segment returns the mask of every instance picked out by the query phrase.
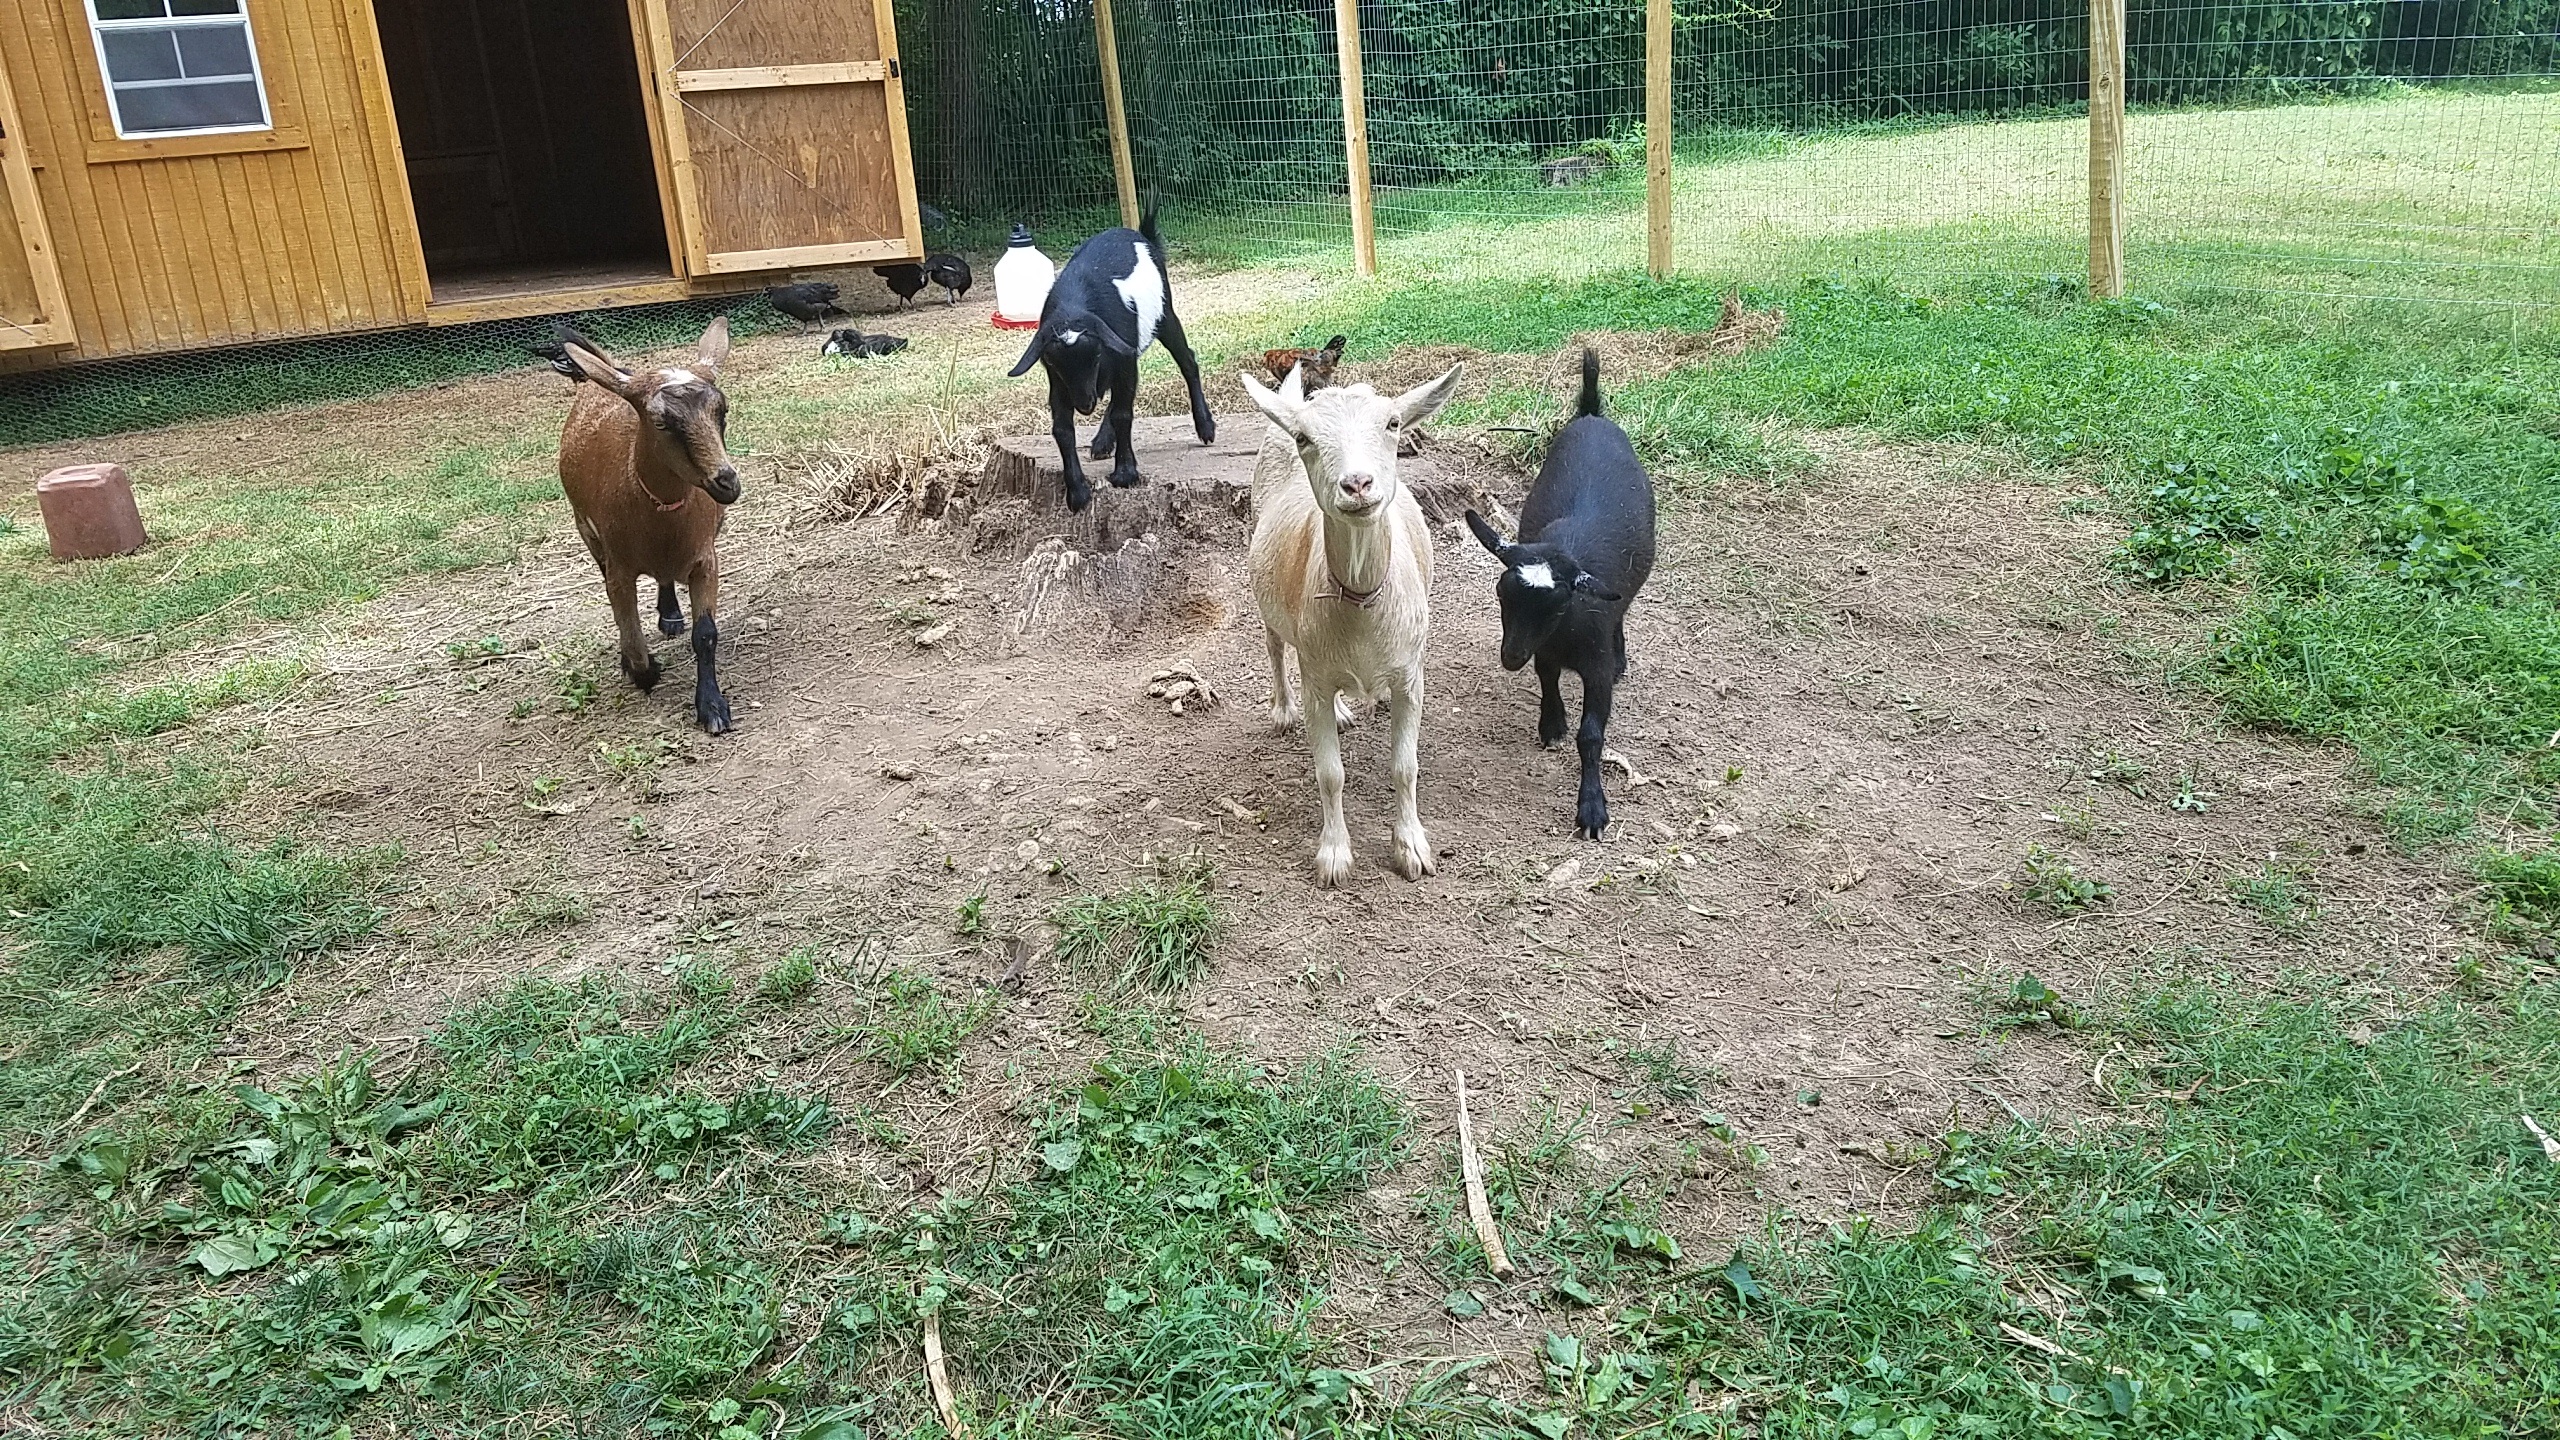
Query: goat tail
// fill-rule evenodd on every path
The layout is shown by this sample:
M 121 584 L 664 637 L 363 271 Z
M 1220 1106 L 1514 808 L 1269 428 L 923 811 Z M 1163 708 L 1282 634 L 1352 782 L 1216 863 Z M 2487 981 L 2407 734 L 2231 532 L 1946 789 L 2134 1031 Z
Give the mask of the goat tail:
M 1603 405 L 1599 382 L 1600 371 L 1599 360 L 1595 350 L 1586 347 L 1581 361 L 1581 387 L 1576 417 L 1596 417 L 1603 415 Z
M 1161 200 L 1160 193 L 1151 189 L 1146 199 L 1139 227 L 1141 237 L 1159 252 L 1163 251 L 1163 241 L 1158 224 Z

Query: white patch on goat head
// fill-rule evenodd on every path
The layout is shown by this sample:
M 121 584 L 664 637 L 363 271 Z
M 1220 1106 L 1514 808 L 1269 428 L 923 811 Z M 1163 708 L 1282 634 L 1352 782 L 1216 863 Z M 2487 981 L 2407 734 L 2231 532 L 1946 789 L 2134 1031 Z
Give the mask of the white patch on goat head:
M 1059 333 L 1057 339 L 1060 344 L 1072 346 L 1078 343 L 1082 339 L 1081 331 L 1076 329 L 1068 329 Z
M 1146 245 L 1140 244 L 1135 249 L 1134 267 L 1129 275 L 1112 282 L 1137 319 L 1137 349 L 1141 354 L 1153 343 L 1166 308 L 1166 289 L 1163 277 Z
M 1523 584 L 1537 589 L 1553 589 L 1555 584 L 1551 566 L 1545 562 L 1537 562 L 1518 567 L 1517 572 Z
M 693 387 L 702 383 L 697 376 L 686 370 L 675 368 L 663 368 L 658 373 L 662 388 L 666 390 L 680 390 Z

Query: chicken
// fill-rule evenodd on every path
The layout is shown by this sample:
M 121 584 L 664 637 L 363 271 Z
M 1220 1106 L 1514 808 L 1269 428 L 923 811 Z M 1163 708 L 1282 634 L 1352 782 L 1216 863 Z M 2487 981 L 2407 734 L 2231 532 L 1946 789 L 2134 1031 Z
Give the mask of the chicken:
M 856 328 L 843 328 L 833 332 L 822 347 L 821 355 L 860 359 L 879 358 L 905 349 L 909 343 L 904 337 L 882 334 L 865 335 Z
M 764 294 L 776 310 L 804 325 L 837 317 L 845 317 L 850 314 L 836 305 L 841 288 L 833 282 L 801 282 L 767 289 Z
M 946 304 L 956 304 L 959 297 L 967 292 L 973 284 L 973 272 L 965 258 L 952 254 L 936 254 L 928 257 L 924 265 L 925 274 L 929 281 L 946 289 Z
M 583 383 L 586 377 L 569 357 L 566 346 L 574 344 L 598 356 L 608 355 L 607 351 L 566 322 L 555 320 L 553 341 L 529 347 L 532 353 L 547 361 L 553 369 L 575 383 Z
M 923 290 L 928 282 L 924 268 L 912 262 L 873 266 L 874 273 L 881 277 L 891 291 L 899 296 L 903 303 L 911 306 L 915 296 Z
M 1284 381 L 1292 368 L 1303 367 L 1301 380 L 1303 392 L 1310 394 L 1330 384 L 1347 343 L 1347 336 L 1337 334 L 1320 349 L 1273 349 L 1265 353 L 1264 362 L 1276 382 Z

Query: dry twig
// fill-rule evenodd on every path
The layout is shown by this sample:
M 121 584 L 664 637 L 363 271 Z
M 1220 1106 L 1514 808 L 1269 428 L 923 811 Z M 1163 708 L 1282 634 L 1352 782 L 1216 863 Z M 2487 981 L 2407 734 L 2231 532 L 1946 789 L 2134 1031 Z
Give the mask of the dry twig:
M 1470 1218 L 1491 1270 L 1497 1276 L 1510 1276 L 1514 1269 L 1490 1212 L 1483 1179 L 1481 1163 L 1474 1145 L 1464 1072 L 1456 1071 L 1459 1143 L 1463 1182 Z

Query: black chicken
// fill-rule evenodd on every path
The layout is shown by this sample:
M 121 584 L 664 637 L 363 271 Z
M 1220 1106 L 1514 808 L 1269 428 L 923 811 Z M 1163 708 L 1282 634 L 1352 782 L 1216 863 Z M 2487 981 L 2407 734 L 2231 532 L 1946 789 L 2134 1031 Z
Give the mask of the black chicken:
M 764 294 L 776 310 L 804 325 L 838 317 L 848 317 L 850 313 L 836 305 L 841 288 L 833 282 L 801 282 L 767 289 Z
M 554 340 L 529 347 L 532 353 L 547 361 L 555 371 L 576 383 L 583 383 L 587 377 L 568 356 L 566 347 L 573 343 L 599 357 L 607 355 L 605 350 L 566 322 L 554 320 Z
M 924 272 L 929 281 L 946 289 L 946 304 L 956 304 L 959 297 L 965 294 L 973 285 L 973 272 L 965 258 L 952 254 L 936 254 L 928 257 L 924 264 Z
M 905 349 L 909 343 L 907 338 L 883 334 L 865 335 L 856 328 L 843 328 L 833 332 L 822 347 L 821 355 L 859 359 L 879 358 Z
M 910 262 L 875 266 L 873 270 L 906 305 L 912 305 L 914 297 L 923 290 L 928 282 L 923 266 Z

